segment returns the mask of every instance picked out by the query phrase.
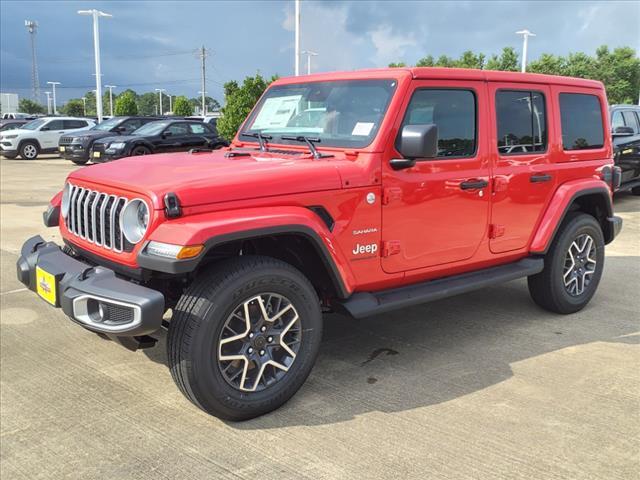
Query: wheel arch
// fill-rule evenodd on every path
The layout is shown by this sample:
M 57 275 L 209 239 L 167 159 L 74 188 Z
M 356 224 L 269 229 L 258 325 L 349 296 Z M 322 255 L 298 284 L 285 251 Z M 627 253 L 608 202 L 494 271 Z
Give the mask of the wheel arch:
M 26 139 L 21 139 L 18 144 L 18 151 L 20 151 L 23 145 L 28 142 L 31 143 L 35 143 L 39 151 L 42 150 L 42 146 L 36 138 L 24 138 Z
M 542 220 L 531 244 L 530 251 L 536 254 L 546 254 L 553 240 L 556 236 L 564 220 L 569 212 L 582 212 L 595 217 L 602 229 L 606 245 L 612 241 L 616 233 L 610 220 L 613 216 L 611 193 L 606 183 L 594 180 L 593 182 L 589 181 L 587 185 L 581 185 L 576 188 L 572 185 L 565 189 L 559 188 L 551 202 Z

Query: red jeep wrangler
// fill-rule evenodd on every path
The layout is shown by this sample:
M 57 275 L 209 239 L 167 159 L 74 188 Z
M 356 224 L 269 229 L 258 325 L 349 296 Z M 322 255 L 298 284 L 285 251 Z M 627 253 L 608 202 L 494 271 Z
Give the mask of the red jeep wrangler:
M 580 311 L 593 296 L 603 272 L 604 248 L 621 229 L 621 219 L 612 215 L 612 192 L 621 175 L 613 165 L 606 95 L 600 82 L 551 76 L 472 70 L 413 68 L 323 74 L 278 80 L 265 92 L 228 149 L 136 157 L 74 171 L 43 217 L 47 226 L 59 226 L 65 244 L 62 248 L 37 236 L 26 241 L 17 264 L 19 280 L 84 327 L 133 348 L 153 346 L 152 333 L 166 327 L 170 372 L 183 393 L 196 405 L 215 416 L 236 420 L 251 418 L 279 407 L 297 391 L 311 371 L 321 341 L 323 309 L 339 309 L 359 319 L 527 276 L 532 300 L 547 310 L 565 314 Z

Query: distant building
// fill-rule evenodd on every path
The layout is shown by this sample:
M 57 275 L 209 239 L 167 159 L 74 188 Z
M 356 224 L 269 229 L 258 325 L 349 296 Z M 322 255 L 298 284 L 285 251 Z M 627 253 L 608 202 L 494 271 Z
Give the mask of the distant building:
M 18 112 L 19 96 L 15 93 L 8 93 L 0 92 L 0 114 L 9 113 L 14 113 Z

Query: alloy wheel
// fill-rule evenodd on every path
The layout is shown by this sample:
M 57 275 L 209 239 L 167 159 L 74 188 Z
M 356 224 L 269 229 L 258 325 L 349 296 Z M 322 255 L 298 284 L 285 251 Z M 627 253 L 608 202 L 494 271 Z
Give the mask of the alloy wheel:
M 35 146 L 30 144 L 23 146 L 23 152 L 25 156 L 29 159 L 34 159 L 37 155 L 37 150 Z
M 235 307 L 224 324 L 218 342 L 218 366 L 227 383 L 238 390 L 251 392 L 263 390 L 282 380 L 295 360 L 299 350 L 302 336 L 301 322 L 297 311 L 290 300 L 281 295 L 273 293 L 264 293 L 248 299 Z
M 583 294 L 590 283 L 593 276 L 596 271 L 597 262 L 596 259 L 596 245 L 594 240 L 589 234 L 581 234 L 570 245 L 565 256 L 565 260 L 563 272 L 563 278 L 565 289 L 570 295 L 575 297 Z

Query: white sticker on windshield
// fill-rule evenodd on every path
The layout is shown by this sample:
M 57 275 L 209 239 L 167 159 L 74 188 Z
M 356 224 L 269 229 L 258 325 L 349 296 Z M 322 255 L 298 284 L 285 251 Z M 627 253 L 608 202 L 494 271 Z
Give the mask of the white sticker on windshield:
M 252 130 L 259 130 L 273 128 L 281 128 L 286 127 L 290 119 L 297 110 L 301 95 L 294 95 L 292 96 L 287 96 L 267 98 L 263 104 L 251 127 Z
M 374 126 L 374 123 L 370 122 L 357 122 L 353 129 L 352 134 L 352 135 L 357 136 L 368 136 L 371 132 Z

